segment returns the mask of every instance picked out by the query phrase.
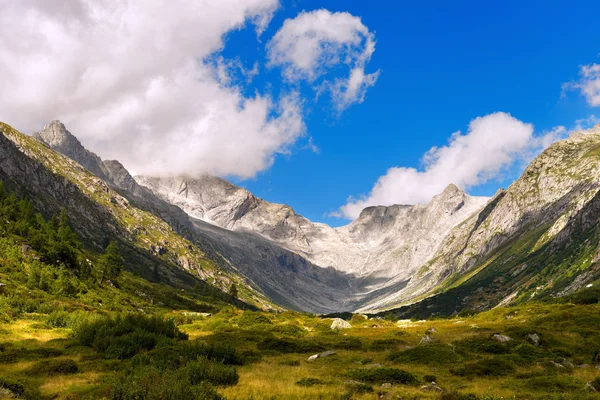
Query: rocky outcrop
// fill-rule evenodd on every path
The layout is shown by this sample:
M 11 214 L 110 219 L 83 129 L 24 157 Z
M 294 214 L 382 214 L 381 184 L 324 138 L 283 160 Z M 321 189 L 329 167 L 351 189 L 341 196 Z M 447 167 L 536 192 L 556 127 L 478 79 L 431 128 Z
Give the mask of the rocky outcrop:
M 60 121 L 54 120 L 49 123 L 39 132 L 34 133 L 32 136 L 48 145 L 52 149 L 61 153 L 78 163 L 95 175 L 105 181 L 109 181 L 110 179 L 105 166 L 100 157 L 84 148 L 84 147 L 76 137 L 70 133 Z

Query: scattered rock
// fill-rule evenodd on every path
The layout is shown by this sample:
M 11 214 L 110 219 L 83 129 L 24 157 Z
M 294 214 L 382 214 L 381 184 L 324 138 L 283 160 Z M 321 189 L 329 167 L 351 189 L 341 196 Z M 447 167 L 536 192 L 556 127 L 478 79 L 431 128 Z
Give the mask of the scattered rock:
M 581 364 L 576 366 L 578 367 L 576 368 L 589 368 L 592 366 L 589 364 Z
M 561 366 L 562 364 L 565 368 L 574 369 L 575 367 L 575 366 L 572 362 L 565 358 L 563 358 L 561 362 Z
M 390 383 L 383 383 L 381 386 L 382 389 L 388 389 L 392 387 L 392 384 Z
M 425 385 L 421 387 L 421 390 L 433 392 L 442 392 L 443 390 L 442 388 L 438 386 L 435 382 L 431 382 L 430 384 Z
M 434 342 L 435 340 L 433 337 L 428 334 L 425 334 L 422 338 L 420 342 L 420 344 L 429 343 Z
M 584 387 L 584 390 L 592 392 L 598 392 L 598 391 L 591 382 L 587 382 Z
M 347 329 L 352 328 L 352 325 L 348 322 L 340 318 L 333 318 L 332 320 L 331 329 L 334 330 L 343 329 Z
M 512 340 L 511 338 L 505 335 L 498 334 L 494 334 L 492 337 L 492 339 L 498 342 L 502 343 L 506 343 Z
M 426 334 L 432 334 L 437 332 L 437 329 L 434 327 L 429 327 L 431 328 L 427 329 Z
M 313 361 L 319 358 L 324 358 L 332 356 L 337 354 L 336 351 L 330 350 L 329 351 L 325 351 L 321 353 L 315 354 L 309 357 L 308 360 L 309 361 Z
M 530 333 L 532 334 L 527 334 L 527 338 L 533 345 L 538 346 L 539 346 L 541 342 L 541 338 L 540 337 L 537 333 Z

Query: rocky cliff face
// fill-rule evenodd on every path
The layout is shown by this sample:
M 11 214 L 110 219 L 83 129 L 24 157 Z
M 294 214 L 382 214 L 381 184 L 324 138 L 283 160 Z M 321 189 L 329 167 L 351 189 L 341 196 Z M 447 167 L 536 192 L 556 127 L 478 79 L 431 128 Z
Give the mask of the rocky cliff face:
M 102 161 L 97 155 L 87 150 L 74 135 L 72 135 L 60 121 L 54 120 L 48 124 L 39 132 L 32 134 L 35 138 L 45 143 L 51 148 L 77 162 L 98 177 L 106 181 L 110 180 L 108 175 L 107 170 Z
M 387 293 L 394 292 L 411 280 L 423 263 L 429 260 L 438 249 L 449 230 L 478 210 L 487 202 L 487 198 L 470 197 L 452 184 L 427 205 L 378 207 L 371 207 L 364 210 L 356 221 L 344 227 L 334 229 L 324 224 L 314 223 L 297 214 L 289 206 L 271 203 L 255 197 L 249 192 L 219 178 L 206 176 L 196 179 L 135 177 L 139 183 L 146 186 L 163 199 L 179 206 L 190 215 L 226 229 L 257 234 L 300 256 L 313 265 L 338 271 L 346 276 L 347 285 L 353 288 L 354 295 L 338 299 L 340 306 L 352 303 L 357 307 L 365 306 Z

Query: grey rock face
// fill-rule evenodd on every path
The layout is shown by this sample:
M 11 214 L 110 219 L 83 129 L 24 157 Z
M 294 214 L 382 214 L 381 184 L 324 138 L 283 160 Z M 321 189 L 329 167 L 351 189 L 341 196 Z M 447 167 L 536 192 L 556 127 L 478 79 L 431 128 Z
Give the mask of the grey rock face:
M 34 133 L 33 137 L 45 143 L 54 150 L 59 152 L 77 162 L 92 173 L 105 181 L 109 180 L 106 168 L 100 158 L 95 154 L 87 150 L 74 135 L 72 135 L 60 121 L 54 120 L 45 126 L 42 131 Z
M 180 207 L 191 216 L 229 230 L 255 233 L 299 255 L 311 263 L 320 267 L 334 269 L 348 276 L 348 283 L 355 293 L 352 300 L 361 311 L 371 310 L 370 304 L 377 304 L 377 300 L 395 292 L 413 278 L 420 268 L 436 252 L 449 231 L 484 205 L 488 199 L 469 196 L 452 184 L 427 205 L 378 207 L 366 207 L 357 220 L 346 226 L 334 229 L 324 224 L 314 223 L 298 214 L 289 206 L 271 203 L 258 198 L 247 191 L 219 178 L 204 176 L 194 179 L 182 177 L 172 178 L 139 177 L 135 180 L 140 184 L 147 187 L 164 200 Z

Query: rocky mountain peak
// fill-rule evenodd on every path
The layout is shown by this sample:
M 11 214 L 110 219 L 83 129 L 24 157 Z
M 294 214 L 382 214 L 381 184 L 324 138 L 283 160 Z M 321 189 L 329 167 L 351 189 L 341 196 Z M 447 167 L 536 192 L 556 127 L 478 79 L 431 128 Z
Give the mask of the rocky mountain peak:
M 134 188 L 137 184 L 134 179 L 124 166 L 120 162 L 116 160 L 104 160 L 103 163 L 106 168 L 107 174 L 111 181 L 118 187 L 125 190 L 130 191 Z
M 77 138 L 68 131 L 63 123 L 58 120 L 53 120 L 44 127 L 40 132 L 36 132 L 33 136 L 49 145 L 50 147 L 55 148 L 76 150 L 83 147 Z
M 34 133 L 33 137 L 48 145 L 52 149 L 59 152 L 80 164 L 90 172 L 104 180 L 110 182 L 106 168 L 100 157 L 84 148 L 80 141 L 66 129 L 65 125 L 58 120 L 54 120 L 49 123 L 39 132 Z

